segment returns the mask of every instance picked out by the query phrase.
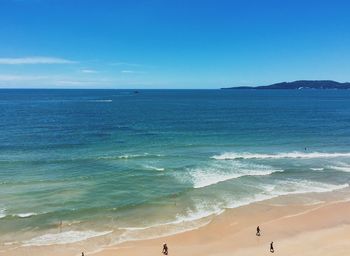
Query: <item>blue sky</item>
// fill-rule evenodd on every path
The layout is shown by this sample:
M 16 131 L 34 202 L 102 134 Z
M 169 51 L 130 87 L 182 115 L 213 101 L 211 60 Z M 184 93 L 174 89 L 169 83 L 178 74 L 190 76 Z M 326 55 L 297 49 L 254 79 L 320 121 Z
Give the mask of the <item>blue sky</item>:
M 124 0 L 107 1 L 99 0 L 0 0 L 0 87 L 15 88 L 178 88 L 218 88 L 228 86 L 251 85 L 262 85 L 276 82 L 303 79 L 331 79 L 341 81 L 350 81 L 350 1 L 276 0 L 233 0 L 229 1 L 217 0 Z

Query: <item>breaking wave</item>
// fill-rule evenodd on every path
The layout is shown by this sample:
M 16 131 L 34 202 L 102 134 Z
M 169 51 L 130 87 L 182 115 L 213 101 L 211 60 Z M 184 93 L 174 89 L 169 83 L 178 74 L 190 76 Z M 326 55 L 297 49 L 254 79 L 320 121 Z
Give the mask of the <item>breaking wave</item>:
M 335 170 L 345 172 L 350 172 L 350 165 L 344 164 L 338 164 L 340 165 L 333 166 L 329 166 L 329 168 Z
M 13 216 L 17 216 L 21 218 L 26 218 L 37 215 L 38 214 L 33 212 L 30 212 L 26 213 L 22 213 L 16 214 Z
M 113 102 L 113 100 L 111 99 L 103 99 L 99 100 L 89 100 L 89 102 Z
M 321 167 L 317 168 L 316 167 L 314 168 L 310 168 L 311 170 L 318 171 L 322 171 L 325 169 Z
M 153 154 L 146 153 L 142 154 L 126 154 L 115 156 L 102 156 L 98 157 L 98 159 L 103 160 L 123 160 L 132 159 L 143 158 L 162 157 L 162 155 L 158 154 Z
M 7 210 L 5 209 L 0 209 L 0 219 L 3 218 L 7 217 L 6 216 L 5 211 Z
M 143 166 L 147 169 L 158 171 L 164 171 L 165 169 L 166 168 L 152 166 L 150 165 L 145 165 Z
M 229 180 L 234 179 L 245 176 L 259 176 L 270 175 L 276 172 L 283 172 L 283 170 L 274 168 L 270 166 L 247 163 L 235 162 L 228 163 L 213 163 L 208 166 L 200 168 L 189 169 L 186 173 L 190 176 L 184 178 L 189 179 L 192 184 L 193 184 L 193 188 L 201 188 L 216 184 L 222 182 Z
M 229 173 L 221 171 L 213 170 L 211 171 L 199 169 L 195 169 L 195 170 L 190 171 L 190 173 L 194 189 L 195 188 L 201 188 L 216 184 L 222 182 L 233 179 L 245 176 L 260 176 L 269 175 L 276 172 L 283 172 L 283 170 L 265 169 L 258 169 L 244 170 L 244 169 L 233 173 Z
M 312 153 L 299 152 L 295 151 L 295 152 L 284 153 L 268 154 L 251 153 L 247 152 L 240 153 L 228 152 L 219 155 L 215 155 L 211 158 L 218 160 L 227 160 L 248 159 L 272 159 L 293 158 L 311 159 L 318 158 L 329 158 L 346 157 L 350 157 L 350 153 L 333 153 L 311 152 Z

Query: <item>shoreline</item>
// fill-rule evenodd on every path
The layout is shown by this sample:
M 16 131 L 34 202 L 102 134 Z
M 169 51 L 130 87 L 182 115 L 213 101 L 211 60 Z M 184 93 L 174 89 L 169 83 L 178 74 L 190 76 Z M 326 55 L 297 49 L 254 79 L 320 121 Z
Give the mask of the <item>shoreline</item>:
M 312 245 L 326 246 L 326 240 L 331 237 L 335 245 L 341 243 L 344 252 L 350 250 L 350 245 L 345 245 L 346 237 L 350 237 L 350 201 L 348 197 L 350 189 L 346 188 L 339 191 L 322 193 L 312 193 L 281 196 L 232 209 L 228 209 L 224 212 L 211 218 L 209 223 L 195 229 L 161 237 L 147 239 L 122 242 L 114 245 L 104 246 L 107 238 L 103 236 L 68 245 L 59 245 L 18 247 L 4 251 L 0 247 L 0 254 L 5 256 L 33 254 L 37 256 L 46 255 L 60 256 L 77 255 L 84 251 L 86 255 L 102 256 L 123 255 L 161 255 L 162 244 L 167 242 L 169 249 L 169 255 L 228 255 L 234 253 L 238 255 L 249 255 L 269 253 L 269 243 L 274 240 L 275 254 L 292 255 L 303 248 L 302 255 L 312 255 Z M 305 195 L 311 196 L 316 202 L 304 205 L 300 201 Z M 258 224 L 261 229 L 261 236 L 257 237 L 255 233 Z M 95 246 L 100 243 L 100 249 L 96 250 L 90 242 Z M 342 255 L 340 254 L 321 254 L 325 255 Z M 313 240 L 312 237 L 319 237 Z
M 269 243 L 274 240 L 275 251 L 274 255 L 294 255 L 298 254 L 307 255 L 319 255 L 323 247 L 333 249 L 328 252 L 321 253 L 321 255 L 340 255 L 339 250 L 348 253 L 350 245 L 347 240 L 350 235 L 350 200 L 329 201 L 312 205 L 276 205 L 272 199 L 230 210 L 214 218 L 212 222 L 205 226 L 194 230 L 165 237 L 153 239 L 127 242 L 104 249 L 91 255 L 98 256 L 127 255 L 161 255 L 162 244 L 167 243 L 169 250 L 169 255 L 233 255 L 269 255 Z M 257 224 L 261 229 L 261 236 L 257 238 L 255 234 Z M 313 250 L 317 244 L 318 248 L 317 253 Z M 327 243 L 330 238 L 334 243 Z

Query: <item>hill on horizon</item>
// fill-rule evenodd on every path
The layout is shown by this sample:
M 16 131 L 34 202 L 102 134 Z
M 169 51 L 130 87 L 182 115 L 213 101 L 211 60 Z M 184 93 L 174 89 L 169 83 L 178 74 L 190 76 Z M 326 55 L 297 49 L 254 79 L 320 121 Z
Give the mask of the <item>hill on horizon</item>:
M 303 89 L 350 89 L 350 84 L 349 82 L 345 82 L 343 83 L 331 80 L 296 80 L 298 81 L 288 82 L 282 82 L 269 85 L 259 86 L 243 86 L 224 88 L 220 88 L 223 89 L 255 89 L 259 90 L 270 89 Z

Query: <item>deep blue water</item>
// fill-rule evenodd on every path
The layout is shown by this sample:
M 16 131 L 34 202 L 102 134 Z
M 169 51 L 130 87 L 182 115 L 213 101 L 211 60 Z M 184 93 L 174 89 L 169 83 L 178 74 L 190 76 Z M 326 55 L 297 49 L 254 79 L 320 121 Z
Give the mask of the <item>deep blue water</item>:
M 330 191 L 346 187 L 350 180 L 350 91 L 324 90 L 284 90 L 280 91 L 228 90 L 142 90 L 137 93 L 127 90 L 0 90 L 0 241 L 8 241 L 10 235 L 21 233 L 23 241 L 53 231 L 60 222 L 69 223 L 63 227 L 65 231 L 84 230 L 112 230 L 115 241 L 128 230 L 172 223 L 181 225 L 230 208 L 265 199 L 287 194 Z

